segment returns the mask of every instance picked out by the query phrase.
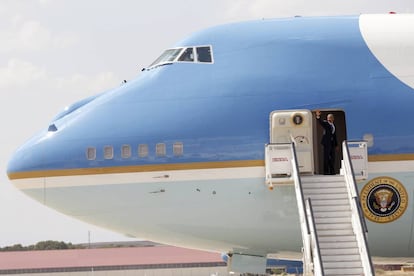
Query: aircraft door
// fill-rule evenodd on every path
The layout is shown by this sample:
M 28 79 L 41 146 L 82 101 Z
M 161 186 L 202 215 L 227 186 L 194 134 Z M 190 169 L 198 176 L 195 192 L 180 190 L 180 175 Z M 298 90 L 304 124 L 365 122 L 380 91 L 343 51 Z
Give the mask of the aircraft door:
M 312 113 L 308 110 L 286 110 L 284 111 L 273 111 L 270 116 L 270 143 L 289 143 L 294 142 L 298 161 L 299 169 L 300 173 L 313 174 L 314 170 L 313 145 L 312 124 Z

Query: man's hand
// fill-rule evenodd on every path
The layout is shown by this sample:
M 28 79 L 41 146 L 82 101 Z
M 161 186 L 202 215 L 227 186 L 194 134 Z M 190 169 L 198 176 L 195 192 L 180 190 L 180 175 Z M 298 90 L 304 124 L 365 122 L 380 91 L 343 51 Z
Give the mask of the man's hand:
M 320 118 L 321 114 L 321 111 L 320 110 L 316 110 L 315 113 L 316 113 L 316 117 L 319 118 Z

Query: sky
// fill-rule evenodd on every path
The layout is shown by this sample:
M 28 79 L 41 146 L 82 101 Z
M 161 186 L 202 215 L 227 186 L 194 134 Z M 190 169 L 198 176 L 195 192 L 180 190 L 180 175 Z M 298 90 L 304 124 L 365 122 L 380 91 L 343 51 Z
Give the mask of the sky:
M 55 240 L 76 243 L 131 240 L 124 235 L 112 232 L 75 220 L 48 208 L 23 195 L 8 180 L 6 172 L 8 159 L 21 144 L 40 129 L 44 128 L 52 118 L 66 106 L 79 100 L 119 85 L 124 80 L 130 80 L 139 75 L 141 69 L 156 59 L 164 50 L 197 30 L 225 23 L 266 18 L 300 16 L 357 15 L 363 13 L 414 13 L 414 1 L 410 0 L 210 0 L 150 0 L 0 0 L 0 124 L 2 128 L 0 138 L 0 247 L 16 244 L 28 245 L 45 240 Z

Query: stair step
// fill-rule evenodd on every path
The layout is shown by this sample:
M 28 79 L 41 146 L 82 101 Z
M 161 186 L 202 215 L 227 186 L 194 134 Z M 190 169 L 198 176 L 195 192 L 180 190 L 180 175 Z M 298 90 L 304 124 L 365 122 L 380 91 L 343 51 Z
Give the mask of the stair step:
M 352 214 L 350 210 L 344 211 L 315 211 L 315 209 L 313 213 L 315 219 L 322 218 L 347 218 L 350 220 L 352 216 Z
M 345 236 L 354 235 L 353 229 L 351 228 L 347 229 L 334 230 L 328 229 L 321 229 L 317 230 L 318 237 L 322 237 L 329 236 L 329 237 L 336 236 Z
M 340 182 L 344 182 L 345 180 L 344 176 L 338 175 L 315 175 L 311 176 L 303 176 L 301 177 L 302 183 L 323 183 Z
M 349 275 L 359 275 L 357 276 L 363 275 L 364 272 L 362 268 L 352 268 L 342 269 L 344 268 L 336 269 L 332 268 L 330 269 L 325 269 L 324 274 L 325 276 L 334 275 L 344 275 L 342 276 Z
M 323 268 L 326 269 L 337 268 L 335 269 L 344 268 L 342 269 L 351 268 L 363 268 L 362 265 L 361 261 L 357 260 L 359 261 L 345 261 L 327 262 L 323 261 Z
M 356 243 L 356 237 L 353 235 L 345 235 L 341 236 L 320 236 L 318 237 L 319 243 L 326 242 L 344 242 L 355 241 Z
M 304 192 L 304 199 L 311 198 L 312 202 L 315 200 L 337 200 L 343 199 L 348 200 L 348 195 L 345 193 L 338 193 L 328 194 L 324 193 L 314 194 L 305 194 Z
M 351 254 L 347 255 L 327 255 L 323 256 L 323 262 L 333 262 L 350 261 L 360 261 L 361 259 L 360 255 L 356 254 Z
M 319 241 L 319 247 L 325 249 L 343 249 L 354 248 L 358 248 L 358 245 L 356 241 L 352 241 L 336 242 L 323 242 Z
M 345 199 L 312 199 L 312 207 L 315 206 L 330 206 L 329 208 L 331 208 L 331 206 L 343 205 L 347 206 L 349 209 L 349 199 L 347 198 Z
M 342 230 L 353 229 L 352 226 L 351 222 L 347 222 L 349 223 L 334 223 L 316 224 L 317 233 L 320 229 L 322 231 L 325 230 Z
M 316 217 L 314 216 L 315 223 L 318 225 L 319 224 L 330 224 L 347 223 L 353 223 L 351 222 L 351 218 L 350 216 L 340 217 Z
M 307 182 L 302 182 L 302 188 L 307 189 L 318 189 L 322 190 L 327 189 L 338 189 L 342 188 L 347 190 L 347 186 L 345 182 L 343 181 L 339 182 L 313 182 L 305 183 Z
M 312 188 L 307 187 L 303 187 L 303 192 L 305 195 L 322 194 L 347 194 L 347 189 L 344 187 L 339 187 L 323 188 L 316 188 L 310 187 Z
M 340 188 L 344 188 L 346 189 L 345 183 L 341 182 L 334 182 L 322 183 L 314 182 L 312 183 L 302 183 L 302 189 L 323 189 Z
M 313 201 L 312 200 L 312 204 L 313 210 L 315 214 L 321 212 L 333 212 L 346 211 L 351 212 L 350 206 L 348 201 L 347 204 L 343 205 L 339 205 L 329 206 L 329 208 L 325 205 L 315 205 Z
M 359 254 L 359 249 L 357 248 L 342 248 L 338 249 L 324 248 L 320 248 L 322 259 L 326 256 L 339 255 L 352 255 Z

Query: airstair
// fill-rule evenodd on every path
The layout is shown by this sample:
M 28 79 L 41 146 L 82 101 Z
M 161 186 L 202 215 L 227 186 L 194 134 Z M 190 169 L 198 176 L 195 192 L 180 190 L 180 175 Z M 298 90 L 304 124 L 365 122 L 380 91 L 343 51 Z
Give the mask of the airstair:
M 365 142 L 344 142 L 343 144 L 343 161 L 340 175 L 317 175 L 301 173 L 294 143 L 280 143 L 266 145 L 266 184 L 272 189 L 287 183 L 294 183 L 301 225 L 303 244 L 304 275 L 375 275 L 366 239 L 367 229 L 360 205 L 358 191 L 356 185 L 356 179 L 367 179 L 367 151 Z

